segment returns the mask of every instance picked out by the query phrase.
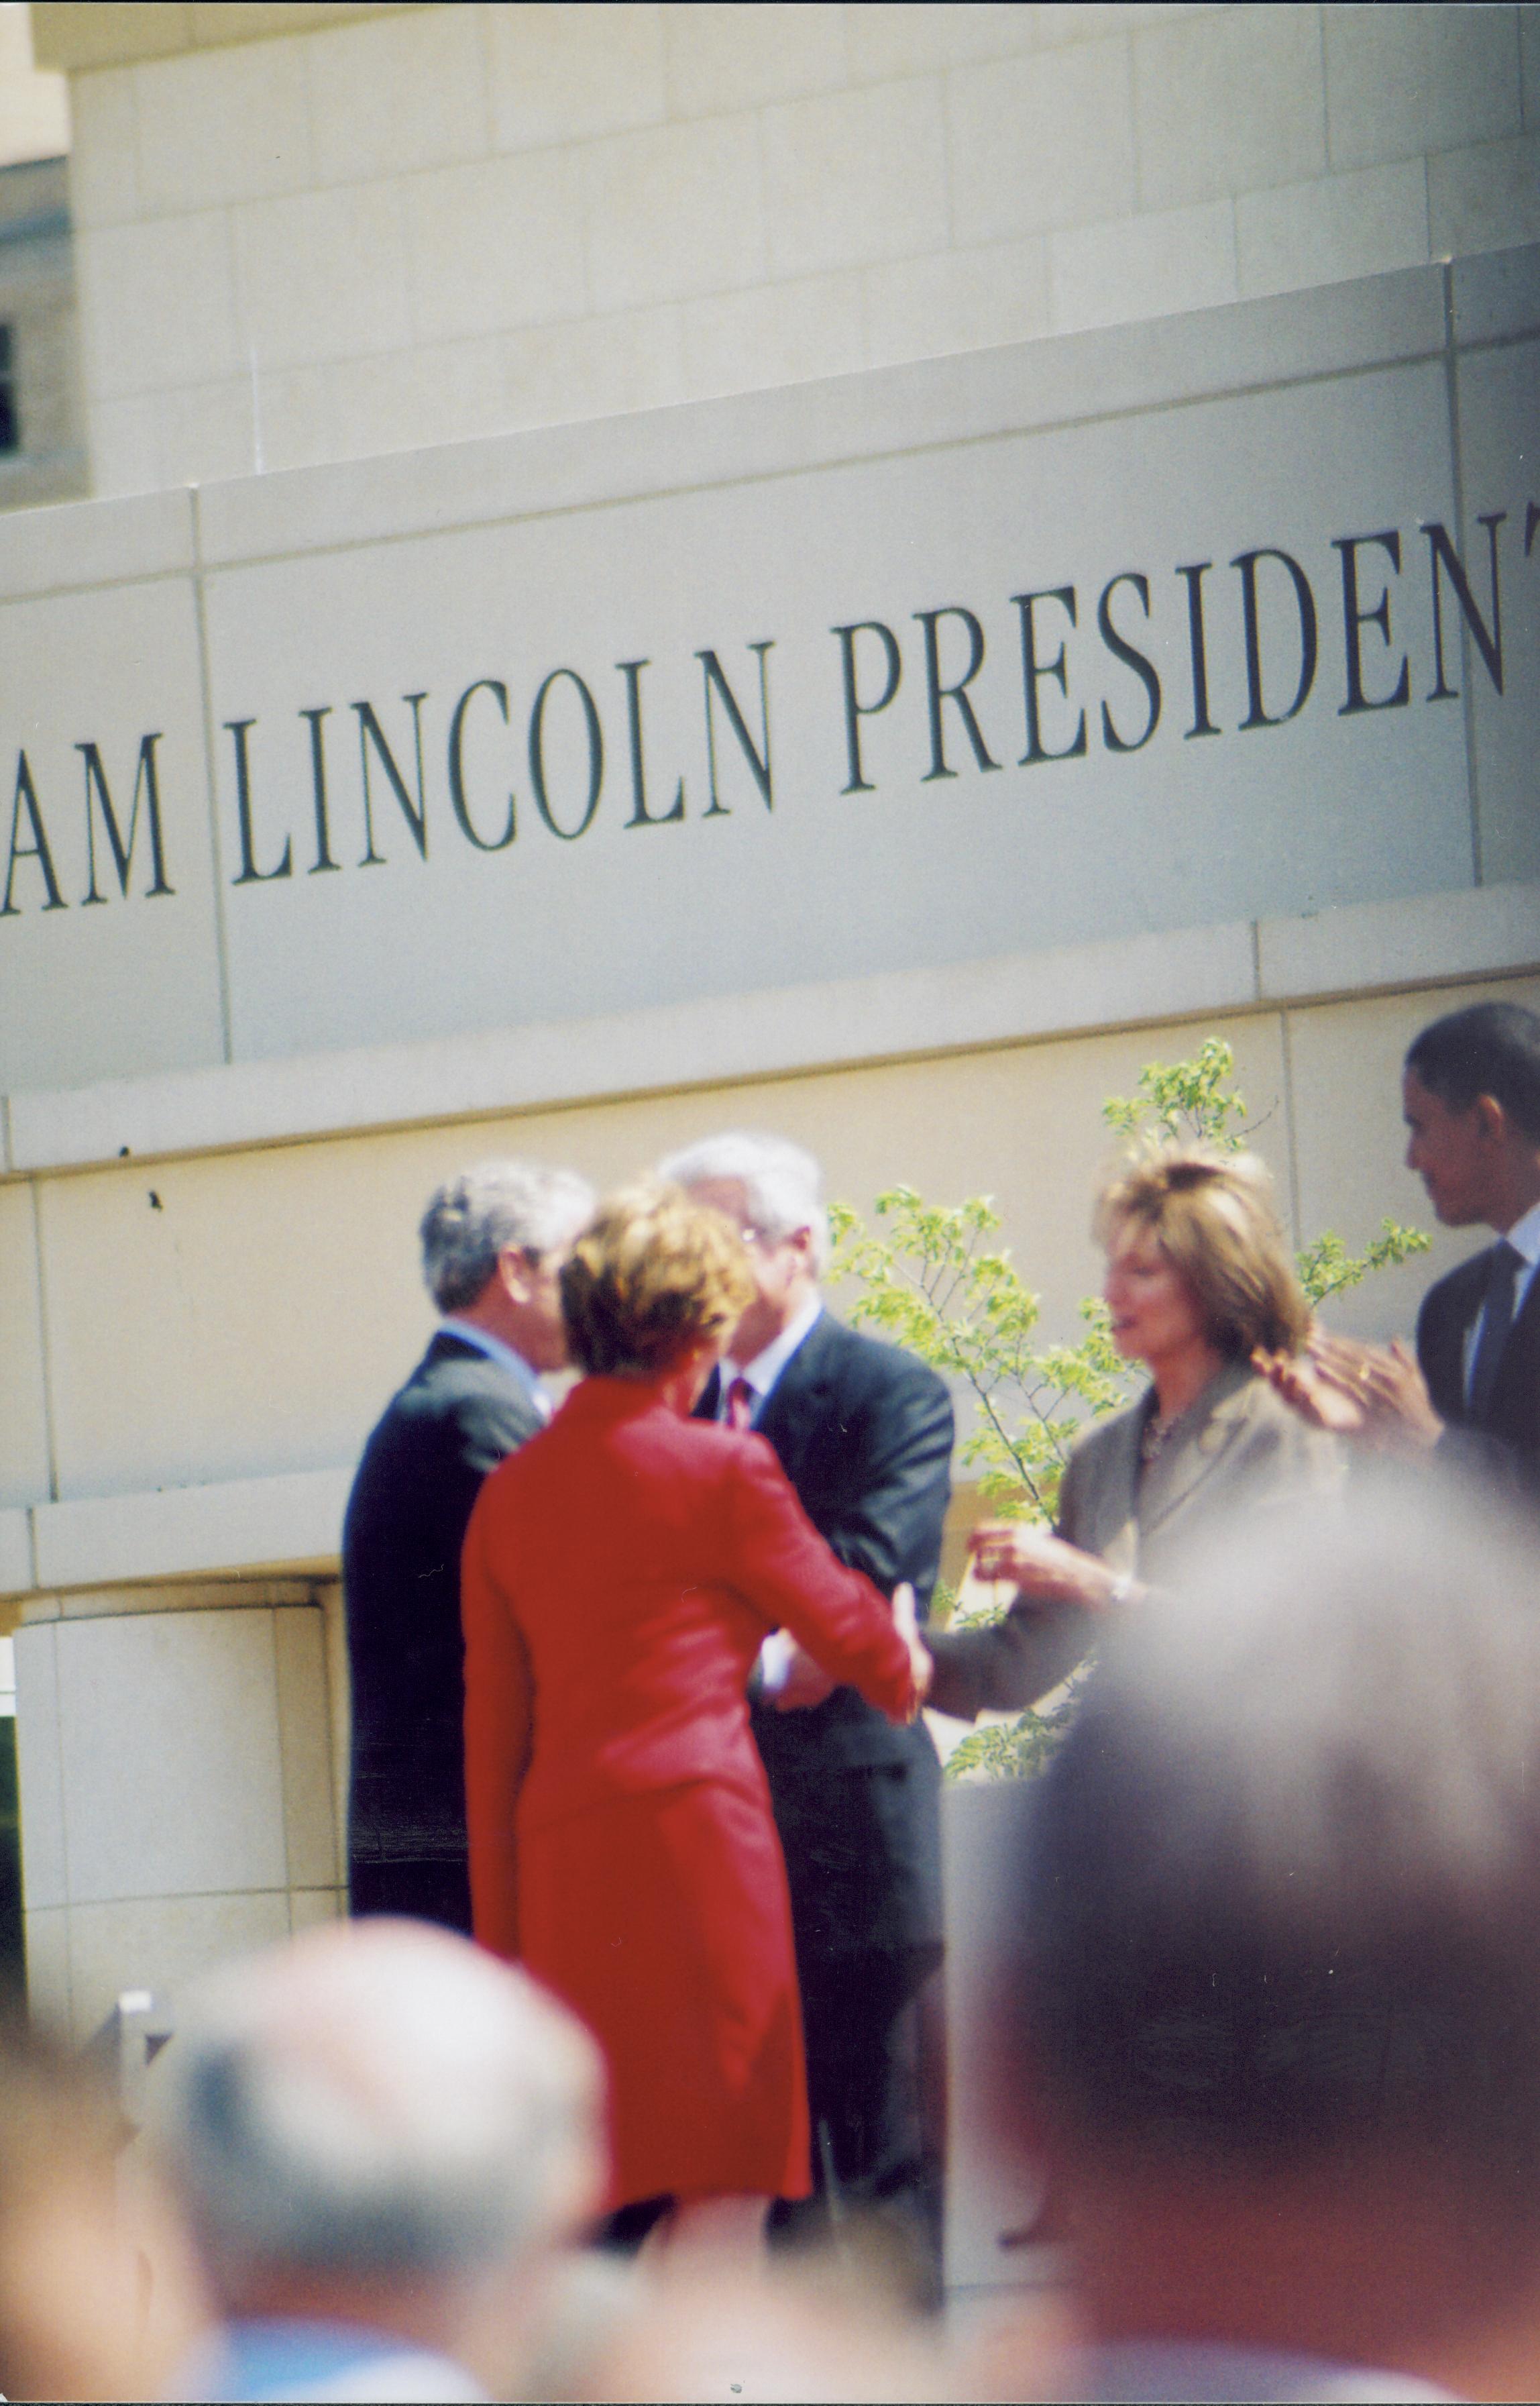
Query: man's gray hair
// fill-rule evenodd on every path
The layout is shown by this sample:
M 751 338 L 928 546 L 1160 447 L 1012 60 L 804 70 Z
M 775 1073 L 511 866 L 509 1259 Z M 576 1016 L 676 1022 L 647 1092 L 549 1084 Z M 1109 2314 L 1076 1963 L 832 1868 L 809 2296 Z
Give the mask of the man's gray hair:
M 589 1182 L 572 1171 L 514 1160 L 500 1160 L 465 1170 L 434 1192 L 420 1224 L 424 1280 L 441 1311 L 455 1312 L 474 1302 L 495 1271 L 500 1254 L 511 1246 L 537 1256 L 566 1249 L 592 1215 L 597 1198 Z
M 1044 2081 L 1089 2139 L 1155 2158 L 1281 2168 L 1349 2159 L 1441 2172 L 1530 2223 L 1540 2211 L 1540 1552 L 1532 1530 L 1505 1526 L 1496 1497 L 1464 1497 L 1430 1472 L 1415 1482 L 1351 1483 L 1340 1504 L 1255 1519 L 1108 1640 L 1071 1731 L 1035 1800 L 1028 1842 L 1000 1903 L 1014 1955 L 1002 2024 L 1016 2023 L 1014 2080 Z
M 812 1231 L 814 1267 L 820 1277 L 827 1267 L 831 1248 L 821 1167 L 813 1156 L 785 1139 L 752 1131 L 731 1131 L 702 1139 L 667 1157 L 658 1166 L 659 1177 L 687 1188 L 707 1181 L 728 1180 L 742 1183 L 755 1229 L 772 1241 L 807 1227 Z
M 452 2279 L 504 2264 L 524 2251 L 564 2238 L 592 2202 L 600 2160 L 602 2075 L 596 2049 L 577 2022 L 519 1973 L 450 1933 L 403 1921 L 376 1918 L 316 1932 L 215 1974 L 194 1992 L 150 2078 L 149 2130 L 216 2288 L 228 2303 L 265 2269 L 367 2280 L 400 2274 Z

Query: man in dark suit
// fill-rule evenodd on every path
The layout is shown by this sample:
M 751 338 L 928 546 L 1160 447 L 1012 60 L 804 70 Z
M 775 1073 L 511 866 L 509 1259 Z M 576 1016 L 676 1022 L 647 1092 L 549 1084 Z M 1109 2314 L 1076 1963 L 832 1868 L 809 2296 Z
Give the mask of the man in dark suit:
M 754 1731 L 765 1763 L 788 1871 L 807 2048 L 815 2195 L 807 2207 L 780 2207 L 775 2219 L 790 2237 L 814 2232 L 833 2215 L 877 2214 L 897 2229 L 923 2284 L 934 2286 L 940 2230 L 940 2149 L 922 2079 L 925 2030 L 936 2020 L 922 1994 L 941 1959 L 938 1756 L 923 1721 L 897 1729 L 847 1688 L 834 1689 L 780 1635 L 768 1644 L 752 1699 Z M 838 1555 L 890 1593 L 900 1579 L 912 1584 L 922 1617 L 937 1577 L 948 1493 L 954 1413 L 943 1381 L 911 1355 L 847 1329 L 822 1308 L 818 1283 L 829 1249 L 818 1164 L 778 1138 L 735 1133 L 701 1142 L 662 1165 L 662 1173 L 725 1211 L 743 1233 L 758 1290 L 699 1410 L 757 1430 L 772 1445 L 812 1521 Z
M 572 1173 L 506 1161 L 470 1170 L 435 1193 L 420 1224 L 425 1281 L 444 1318 L 424 1357 L 369 1437 L 346 1508 L 343 1550 L 353 1725 L 349 1820 L 349 1892 L 353 1914 L 403 1913 L 471 1932 L 463 1775 L 463 1653 L 459 1605 L 459 1555 L 472 1509 L 486 1474 L 544 1424 L 548 1408 L 538 1379 L 568 1359 L 558 1289 L 558 1270 L 595 1201 L 590 1187 Z
M 1402 1080 L 1407 1165 L 1420 1175 L 1437 1217 L 1446 1226 L 1489 1226 L 1499 1240 L 1449 1272 L 1428 1292 L 1419 1315 L 1416 1361 L 1399 1343 L 1389 1350 L 1313 1339 L 1309 1365 L 1277 1372 L 1277 1384 L 1298 1409 L 1361 1443 L 1406 1454 L 1436 1452 L 1445 1466 L 1485 1476 L 1516 1498 L 1540 1499 L 1540 1015 L 1514 1003 L 1487 1002 L 1451 1013 L 1423 1029 L 1408 1049 Z
M 1432 1410 L 1443 1424 L 1447 1446 L 1462 1432 L 1479 1432 L 1489 1452 L 1501 1446 L 1532 1480 L 1540 1478 L 1540 1015 L 1514 1004 L 1486 1003 L 1451 1014 L 1423 1030 L 1409 1049 L 1404 1079 L 1404 1109 L 1410 1133 L 1407 1164 L 1420 1173 L 1439 1220 L 1448 1225 L 1486 1224 L 1499 1240 L 1437 1282 L 1424 1300 L 1418 1324 L 1418 1357 Z

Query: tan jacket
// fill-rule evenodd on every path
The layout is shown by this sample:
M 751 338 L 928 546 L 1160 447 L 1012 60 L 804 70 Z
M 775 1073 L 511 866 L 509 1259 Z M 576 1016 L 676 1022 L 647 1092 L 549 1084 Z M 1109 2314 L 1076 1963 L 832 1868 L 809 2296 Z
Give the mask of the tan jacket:
M 1152 1408 L 1152 1389 L 1132 1407 L 1091 1429 L 1076 1447 L 1064 1474 L 1057 1531 L 1068 1542 L 1148 1583 L 1169 1579 L 1183 1552 L 1225 1516 L 1335 1485 L 1343 1473 L 1336 1441 L 1307 1428 L 1244 1361 L 1222 1369 L 1174 1425 L 1154 1461 L 1140 1478 L 1140 1445 Z M 986 1709 L 1021 1710 L 1051 1691 L 1084 1658 L 1096 1637 L 1099 1616 L 1065 1603 L 1038 1603 L 1018 1596 L 1002 1621 L 991 1627 L 926 1635 L 937 1670 L 928 1703 L 942 1712 L 968 1720 Z

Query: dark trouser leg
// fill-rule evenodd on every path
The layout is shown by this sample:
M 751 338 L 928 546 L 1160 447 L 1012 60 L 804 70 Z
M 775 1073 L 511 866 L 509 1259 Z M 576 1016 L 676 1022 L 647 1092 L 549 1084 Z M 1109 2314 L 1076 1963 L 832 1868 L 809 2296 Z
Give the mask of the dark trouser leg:
M 903 1734 L 905 1759 L 858 1765 L 823 1763 L 809 1732 L 795 1758 L 784 1731 L 770 1725 L 761 1737 L 787 1868 L 808 2057 L 815 2200 L 808 2206 L 779 2206 L 772 2229 L 784 2234 L 831 2229 L 841 2208 L 902 2227 L 910 2265 L 925 2272 L 912 2286 L 927 2297 L 939 2294 L 942 2131 L 938 2082 L 926 2073 L 940 2066 L 933 2034 L 940 2012 L 940 1766 L 924 1730 Z M 832 2166 L 832 2195 L 825 2201 L 826 2168 Z
M 854 2229 L 886 2257 L 905 2285 L 928 2304 L 939 2298 L 942 2150 L 932 2068 L 934 2001 L 926 1992 L 941 1953 L 935 1946 L 831 1959 L 812 1968 L 802 1986 L 810 2106 L 813 2133 L 813 2198 L 777 2211 L 776 2227 L 784 2244 L 820 2241 Z
M 349 1875 L 349 1910 L 354 1918 L 374 1915 L 404 1916 L 436 1923 L 469 1936 L 472 1932 L 472 1913 L 467 1867 L 464 1861 L 353 1861 Z

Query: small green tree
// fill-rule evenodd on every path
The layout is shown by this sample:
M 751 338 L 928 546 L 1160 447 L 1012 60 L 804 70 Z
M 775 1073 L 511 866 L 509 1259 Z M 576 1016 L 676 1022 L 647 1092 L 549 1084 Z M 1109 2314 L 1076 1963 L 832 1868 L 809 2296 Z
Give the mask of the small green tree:
M 972 1396 L 976 1415 L 959 1455 L 1000 1516 L 1052 1524 L 1067 1452 L 1084 1426 L 1125 1404 L 1137 1374 L 1113 1347 L 1106 1308 L 1098 1297 L 1081 1303 L 1085 1333 L 1076 1345 L 1038 1344 L 1039 1296 L 1024 1281 L 1006 1249 L 990 1244 L 1002 1224 L 987 1196 L 952 1207 L 929 1205 L 911 1188 L 900 1184 L 878 1196 L 875 1215 L 888 1225 L 874 1234 L 848 1206 L 834 1204 L 835 1274 L 854 1278 L 863 1289 L 850 1315 L 912 1352 Z M 1132 1143 L 1145 1139 L 1198 1139 L 1236 1150 L 1256 1128 L 1233 1083 L 1233 1054 L 1227 1043 L 1209 1038 L 1188 1061 L 1146 1066 L 1134 1098 L 1109 1098 L 1103 1118 Z M 949 1776 L 975 1770 L 997 1776 L 1024 1776 L 1041 1767 L 1063 1734 L 1068 1705 L 1066 1697 L 1046 1712 L 980 1729 L 962 1741 L 948 1763 Z M 1314 1303 L 1355 1286 L 1373 1272 L 1428 1249 L 1428 1236 L 1387 1219 L 1367 1251 L 1356 1257 L 1328 1230 L 1296 1255 L 1302 1283 Z M 940 1621 L 955 1615 L 956 1598 L 941 1589 L 931 1608 Z M 977 1621 L 994 1617 L 986 1607 L 967 1617 Z

